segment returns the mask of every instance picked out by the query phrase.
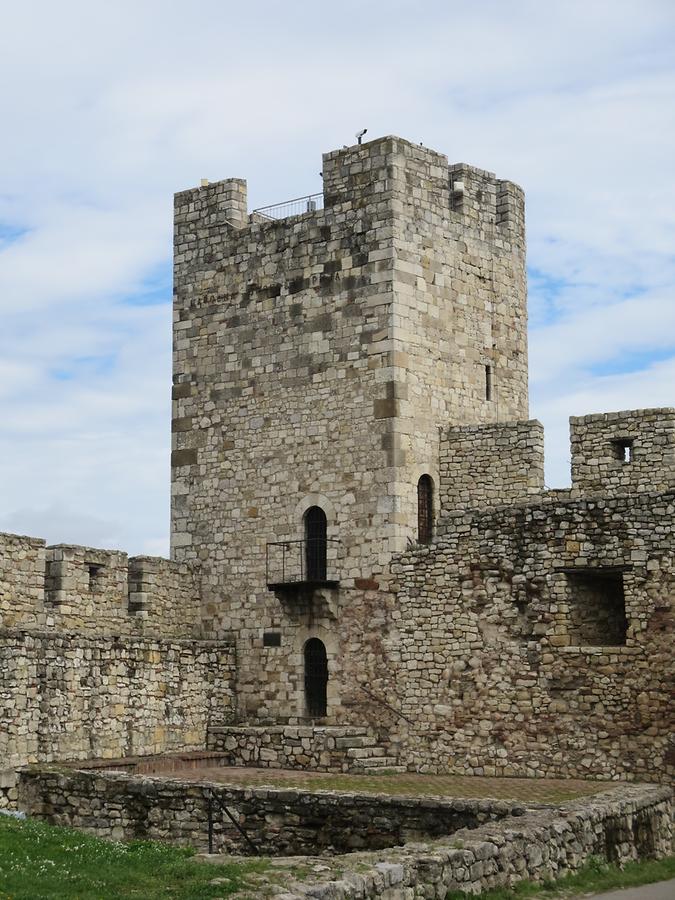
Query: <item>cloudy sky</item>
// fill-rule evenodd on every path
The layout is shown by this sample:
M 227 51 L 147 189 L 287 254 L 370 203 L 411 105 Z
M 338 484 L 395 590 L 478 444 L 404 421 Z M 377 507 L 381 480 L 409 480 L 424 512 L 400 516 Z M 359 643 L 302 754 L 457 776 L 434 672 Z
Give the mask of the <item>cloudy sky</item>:
M 117 0 L 0 0 L 0 455 L 0 529 L 145 553 L 165 553 L 168 545 L 168 438 L 170 367 L 170 270 L 172 193 L 209 178 L 246 177 L 252 208 L 320 190 L 320 153 L 352 142 L 356 130 L 367 125 L 370 136 L 396 133 L 520 183 L 527 192 L 530 283 L 531 412 L 546 425 L 549 486 L 568 483 L 567 416 L 642 406 L 675 405 L 675 4 L 672 0 L 500 0 L 269 2 Z

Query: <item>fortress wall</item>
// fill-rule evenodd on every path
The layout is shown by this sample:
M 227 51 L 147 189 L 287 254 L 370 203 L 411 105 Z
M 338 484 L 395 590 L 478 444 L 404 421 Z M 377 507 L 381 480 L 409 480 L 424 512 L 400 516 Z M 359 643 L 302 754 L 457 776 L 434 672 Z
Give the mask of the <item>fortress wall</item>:
M 595 492 L 667 491 L 675 488 L 675 408 L 623 411 L 570 418 L 573 487 L 580 495 Z
M 200 577 L 193 566 L 153 557 L 127 558 L 126 553 L 69 545 L 46 546 L 40 539 L 4 534 L 0 536 L 0 804 L 13 799 L 14 768 L 30 761 L 156 753 L 171 750 L 198 749 L 204 747 L 208 722 L 229 722 L 233 703 L 234 649 L 229 643 L 197 640 L 201 634 Z
M 446 519 L 444 533 L 432 544 L 401 555 L 392 566 L 398 578 L 397 605 L 385 652 L 399 663 L 390 703 L 400 711 L 398 726 L 403 744 L 402 761 L 424 770 L 470 774 L 587 777 L 668 781 L 675 773 L 675 747 L 671 733 L 675 714 L 671 690 L 675 675 L 672 647 L 675 587 L 675 493 L 563 500 L 554 497 L 522 505 L 454 514 Z
M 200 576 L 196 567 L 188 563 L 178 563 L 157 557 L 127 557 L 127 553 L 63 544 L 46 547 L 42 539 L 0 533 L 0 628 L 46 628 L 90 634 L 131 635 L 147 634 L 167 638 L 199 637 L 202 633 Z
M 544 441 L 543 426 L 535 420 L 524 422 L 512 422 L 505 424 L 462 426 L 452 426 L 442 431 L 440 449 L 440 503 L 441 515 L 456 510 L 523 502 L 544 491 Z
M 0 637 L 0 806 L 14 802 L 15 768 L 29 762 L 71 759 L 110 758 L 204 748 L 209 724 L 226 724 L 232 716 L 235 657 L 232 645 L 222 642 L 163 640 L 141 637 L 102 637 L 70 632 L 12 631 L 2 629 Z
M 13 534 L 0 533 L 0 625 L 11 627 L 19 624 L 29 627 L 38 625 L 43 621 L 44 613 L 45 575 L 46 559 L 45 540 Z

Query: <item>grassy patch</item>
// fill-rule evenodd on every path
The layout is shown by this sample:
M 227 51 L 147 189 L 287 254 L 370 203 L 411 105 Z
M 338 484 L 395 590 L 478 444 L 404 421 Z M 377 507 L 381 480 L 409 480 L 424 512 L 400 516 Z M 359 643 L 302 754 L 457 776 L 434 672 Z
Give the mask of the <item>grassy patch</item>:
M 34 820 L 20 821 L 0 815 L 0 900 L 105 900 L 109 898 L 137 898 L 143 900 L 207 900 L 229 896 L 245 886 L 269 865 L 263 861 L 246 861 L 215 866 L 190 859 L 192 851 L 156 843 L 141 841 L 126 843 L 105 841 L 71 829 L 51 826 Z
M 577 872 L 557 880 L 540 883 L 529 881 L 523 881 L 517 884 L 511 889 L 504 888 L 490 890 L 481 894 L 481 900 L 522 900 L 535 897 L 539 898 L 570 897 L 638 886 L 675 878 L 675 855 L 663 859 L 627 863 L 623 868 L 605 863 L 599 860 L 594 860 Z M 475 896 L 458 891 L 448 892 L 447 900 L 474 900 Z

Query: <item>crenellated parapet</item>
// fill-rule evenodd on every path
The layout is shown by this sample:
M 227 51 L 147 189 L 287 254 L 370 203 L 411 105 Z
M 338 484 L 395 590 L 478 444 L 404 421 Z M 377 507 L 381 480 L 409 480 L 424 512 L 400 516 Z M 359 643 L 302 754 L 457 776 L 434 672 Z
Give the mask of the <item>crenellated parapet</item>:
M 465 426 L 449 426 L 441 430 L 439 506 L 441 515 L 466 509 L 478 509 L 517 503 L 561 500 L 566 496 L 574 498 L 672 492 L 675 488 L 675 408 L 623 411 L 570 418 L 572 489 L 549 491 L 544 484 L 544 437 L 542 425 L 537 420 Z
M 0 625 L 4 628 L 43 628 L 99 634 L 120 635 L 146 633 L 168 638 L 200 637 L 202 633 L 200 591 L 200 580 L 193 566 L 157 557 L 142 556 L 129 558 L 126 553 L 66 544 L 49 546 L 41 539 L 9 534 L 0 534 Z

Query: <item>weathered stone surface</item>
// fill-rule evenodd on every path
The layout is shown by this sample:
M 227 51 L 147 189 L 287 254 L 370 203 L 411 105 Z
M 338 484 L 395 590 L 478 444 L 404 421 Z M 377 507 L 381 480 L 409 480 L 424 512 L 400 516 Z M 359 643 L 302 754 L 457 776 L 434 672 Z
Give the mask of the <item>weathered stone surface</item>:
M 199 478 L 190 468 L 173 468 L 173 553 L 178 560 L 202 560 L 205 608 L 212 627 L 236 632 L 238 653 L 237 701 L 243 719 L 296 721 L 306 715 L 302 661 L 302 646 L 311 635 L 324 640 L 330 654 L 329 713 L 331 723 L 380 716 L 382 707 L 362 690 L 378 680 L 384 635 L 394 606 L 388 561 L 416 535 L 417 481 L 427 471 L 438 484 L 439 423 L 488 422 L 527 415 L 527 382 L 523 196 L 519 187 L 469 165 L 450 166 L 444 155 L 391 136 L 323 156 L 324 208 L 280 220 L 246 214 L 245 182 L 229 180 L 178 193 L 175 203 L 174 382 L 192 386 L 174 400 L 174 419 L 193 428 L 174 432 L 174 452 L 198 451 Z M 329 566 L 339 572 L 340 589 L 335 603 L 320 604 L 314 596 L 278 597 L 268 591 L 265 581 L 266 543 L 303 538 L 303 513 L 313 504 L 325 510 L 331 540 Z M 263 647 L 263 630 L 274 628 L 282 634 L 279 648 Z M 300 568 L 297 545 L 288 545 L 286 569 Z M 486 400 L 486 365 L 493 371 L 493 395 Z M 450 187 L 459 180 L 465 187 L 461 196 Z
M 652 409 L 572 418 L 572 488 L 550 492 L 543 485 L 543 437 L 540 423 L 527 420 L 526 298 L 523 194 L 516 185 L 398 138 L 388 137 L 324 156 L 324 207 L 277 220 L 269 209 L 248 215 L 245 181 L 230 179 L 176 194 L 171 562 L 0 534 L 0 767 L 35 760 L 204 747 L 207 740 L 239 762 L 321 769 L 404 766 L 432 772 L 667 780 L 675 774 L 672 631 L 675 572 L 675 409 Z M 309 725 L 304 650 L 310 637 L 324 642 L 328 682 L 325 723 L 368 736 L 352 742 Z M 318 505 L 327 519 L 326 578 L 308 579 L 302 517 Z M 421 475 L 431 479 L 430 508 L 425 511 L 417 491 Z M 7 773 L 0 802 L 15 802 L 12 778 Z M 219 729 L 232 718 L 241 729 Z
M 448 889 L 477 893 L 488 888 L 511 885 L 524 878 L 542 881 L 576 871 L 593 856 L 615 862 L 669 855 L 672 847 L 672 805 L 670 788 L 627 784 L 594 797 L 553 807 L 523 809 L 507 802 L 427 798 L 423 801 L 408 798 L 265 788 L 236 788 L 118 774 L 32 767 L 21 772 L 20 807 L 53 823 L 78 827 L 101 836 L 119 839 L 152 838 L 207 849 L 210 814 L 214 851 L 251 853 L 250 845 L 222 811 L 224 804 L 260 852 L 272 855 L 310 855 L 325 848 L 341 854 L 359 850 L 356 855 L 332 856 L 321 869 L 327 875 L 289 886 L 287 897 L 391 898 L 397 896 L 444 898 Z M 389 852 L 382 848 L 403 844 L 411 835 L 413 839 Z M 378 850 L 377 854 L 363 853 L 364 849 Z M 331 880 L 332 868 L 341 873 Z

